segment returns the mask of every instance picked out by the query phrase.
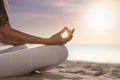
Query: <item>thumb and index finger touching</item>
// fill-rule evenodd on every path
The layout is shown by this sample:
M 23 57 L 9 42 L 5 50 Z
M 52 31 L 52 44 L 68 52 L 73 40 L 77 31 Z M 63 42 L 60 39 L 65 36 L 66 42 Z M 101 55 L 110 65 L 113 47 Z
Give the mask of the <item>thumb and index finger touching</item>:
M 65 27 L 58 33 L 60 34 L 64 33 L 67 29 L 68 33 L 69 33 L 73 34 L 75 30 L 74 28 L 71 30 L 70 30 L 66 27 Z
M 61 35 L 66 31 L 67 31 L 68 35 L 68 37 L 66 38 L 63 39 L 67 41 L 68 41 L 72 39 L 73 35 L 73 34 L 75 30 L 74 28 L 71 30 L 67 28 L 69 27 L 65 27 L 59 32 L 57 33 Z

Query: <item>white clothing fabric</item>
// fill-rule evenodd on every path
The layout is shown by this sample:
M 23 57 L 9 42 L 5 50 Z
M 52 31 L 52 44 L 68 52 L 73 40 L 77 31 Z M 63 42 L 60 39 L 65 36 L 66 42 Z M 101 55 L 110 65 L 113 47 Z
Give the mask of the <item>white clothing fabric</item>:
M 19 76 L 24 75 L 36 70 L 44 71 L 52 68 L 56 66 L 64 61 L 65 61 L 68 56 L 68 52 L 66 47 L 61 45 L 44 46 L 37 47 L 33 48 L 28 48 L 27 46 L 23 45 L 22 46 L 10 47 L 12 48 L 5 49 L 0 51 L 0 77 L 6 77 Z M 8 5 L 7 0 L 3 0 L 4 2 L 7 13 L 8 15 Z M 1 38 L 1 34 L 0 36 Z
M 57 45 L 43 46 L 32 48 L 27 48 L 27 46 L 21 45 L 23 46 L 12 47 L 5 50 L 0 51 L 1 55 L 0 53 L 0 77 L 6 77 L 19 76 L 24 75 L 36 70 L 44 71 L 45 70 L 50 69 L 56 66 L 64 61 L 65 61 L 68 56 L 68 52 L 66 47 L 61 45 Z

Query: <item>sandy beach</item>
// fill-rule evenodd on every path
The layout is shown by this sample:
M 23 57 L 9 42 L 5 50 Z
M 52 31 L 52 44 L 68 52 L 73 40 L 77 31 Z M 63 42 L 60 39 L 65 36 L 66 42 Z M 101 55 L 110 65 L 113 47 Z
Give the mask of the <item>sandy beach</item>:
M 90 62 L 74 61 L 67 61 L 69 60 L 66 61 L 62 64 L 53 69 L 50 70 L 44 73 L 32 73 L 25 76 L 16 77 L 6 78 L 0 78 L 0 80 L 120 80 L 120 64 L 110 64 L 96 63 Z

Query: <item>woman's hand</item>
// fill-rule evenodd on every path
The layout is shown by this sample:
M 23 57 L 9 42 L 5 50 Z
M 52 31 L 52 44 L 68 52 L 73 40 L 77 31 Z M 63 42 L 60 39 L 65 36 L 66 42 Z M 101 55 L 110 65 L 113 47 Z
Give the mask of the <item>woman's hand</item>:
M 61 31 L 55 34 L 49 38 L 48 37 L 48 41 L 47 45 L 60 45 L 65 44 L 71 40 L 73 36 L 74 30 L 76 29 L 73 29 L 71 30 L 66 27 L 64 27 Z M 61 36 L 66 30 L 68 34 L 69 35 L 65 38 L 61 38 L 63 37 Z

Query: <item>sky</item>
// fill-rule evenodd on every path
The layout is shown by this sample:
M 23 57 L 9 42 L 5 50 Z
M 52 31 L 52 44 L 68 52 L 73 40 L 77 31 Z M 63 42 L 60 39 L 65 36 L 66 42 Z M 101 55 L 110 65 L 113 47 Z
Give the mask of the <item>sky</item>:
M 120 44 L 120 11 L 119 6 L 120 0 L 8 0 L 9 6 L 9 16 L 12 27 L 18 30 L 37 36 L 42 37 L 49 37 L 54 34 L 61 30 L 64 26 L 66 26 L 71 29 L 74 28 L 76 29 L 74 35 L 73 39 L 69 42 L 71 43 L 90 44 Z

